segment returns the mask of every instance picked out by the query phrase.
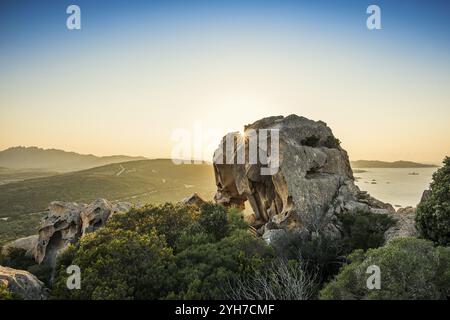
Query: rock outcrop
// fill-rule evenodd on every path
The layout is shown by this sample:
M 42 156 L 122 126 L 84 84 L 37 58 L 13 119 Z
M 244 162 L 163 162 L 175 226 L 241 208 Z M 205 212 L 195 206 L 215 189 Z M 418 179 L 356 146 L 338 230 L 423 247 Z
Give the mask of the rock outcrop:
M 365 210 L 377 213 L 396 212 L 392 206 L 375 199 L 356 186 L 347 153 L 340 145 L 339 140 L 335 138 L 330 128 L 323 121 L 314 121 L 294 115 L 286 117 L 281 116 L 265 118 L 245 127 L 245 136 L 236 138 L 245 140 L 246 159 L 245 163 L 221 164 L 215 157 L 214 166 L 217 189 L 215 201 L 226 206 L 237 206 L 243 209 L 245 200 L 249 202 L 255 215 L 254 225 L 264 233 L 264 226 L 269 222 L 277 228 L 305 232 L 324 232 L 333 237 L 340 237 L 339 223 L 336 214 L 345 211 Z M 249 161 L 249 136 L 262 129 L 277 130 L 279 137 L 279 168 L 271 175 L 261 175 L 262 164 Z M 226 153 L 226 137 L 215 154 Z M 268 148 L 258 140 L 258 150 L 266 153 Z M 238 158 L 239 145 L 234 148 L 234 159 Z M 275 235 L 280 233 L 269 231 Z
M 70 244 L 76 243 L 84 234 L 94 231 L 105 224 L 110 216 L 115 213 L 127 211 L 131 208 L 131 204 L 123 202 L 114 204 L 104 199 L 98 199 L 88 205 L 84 204 L 55 201 L 50 204 L 48 208 L 48 215 L 42 220 L 40 228 L 34 256 L 37 263 L 47 263 L 51 265 L 55 264 L 57 255 L 65 249 Z
M 48 290 L 40 280 L 36 277 L 30 273 L 26 271 L 13 269 L 11 268 L 0 266 L 0 283 L 4 284 L 9 291 L 20 298 L 27 300 L 43 300 L 47 298 L 48 294 Z
M 35 254 L 36 247 L 39 236 L 37 235 L 33 235 L 31 236 L 17 239 L 4 245 L 2 248 L 2 254 L 4 255 L 8 255 L 9 251 L 12 249 L 21 249 L 26 251 L 25 255 L 27 256 L 25 257 L 33 258 Z
M 180 201 L 181 204 L 189 205 L 193 205 L 199 207 L 200 207 L 206 202 L 196 193 L 192 194 L 192 195 L 185 198 Z
M 391 213 L 390 216 L 396 221 L 395 225 L 390 228 L 385 232 L 384 236 L 386 242 L 398 237 L 418 237 L 419 233 L 415 226 L 415 219 L 416 209 L 413 207 L 409 206 L 404 208 L 399 208 L 396 213 Z

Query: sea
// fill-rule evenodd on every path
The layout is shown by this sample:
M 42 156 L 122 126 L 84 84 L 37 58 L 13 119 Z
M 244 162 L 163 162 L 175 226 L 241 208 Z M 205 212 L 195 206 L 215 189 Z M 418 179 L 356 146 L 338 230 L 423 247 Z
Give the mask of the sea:
M 428 188 L 432 178 L 432 174 L 439 168 L 366 168 L 362 169 L 355 169 L 355 171 L 362 170 L 366 172 L 354 173 L 356 179 L 356 183 L 360 189 L 366 191 L 374 197 L 384 202 L 389 203 L 398 209 L 399 207 L 416 206 L 420 201 L 423 191 Z

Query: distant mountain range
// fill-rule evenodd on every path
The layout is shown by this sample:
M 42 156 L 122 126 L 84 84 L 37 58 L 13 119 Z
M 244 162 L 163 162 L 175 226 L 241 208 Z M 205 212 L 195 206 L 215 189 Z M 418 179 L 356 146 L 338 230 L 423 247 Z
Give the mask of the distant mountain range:
M 408 161 L 403 161 L 403 160 L 391 162 L 380 161 L 376 160 L 358 160 L 356 161 L 351 161 L 351 164 L 352 168 L 418 168 L 437 167 L 436 165 L 430 164 L 425 164 Z
M 20 146 L 10 148 L 0 152 L 0 167 L 4 167 L 17 170 L 28 169 L 38 169 L 47 171 L 66 172 L 82 170 L 115 163 L 147 159 L 143 157 L 134 157 L 119 155 L 100 157 L 91 154 L 86 155 L 54 149 L 44 149 L 36 147 L 24 147 Z

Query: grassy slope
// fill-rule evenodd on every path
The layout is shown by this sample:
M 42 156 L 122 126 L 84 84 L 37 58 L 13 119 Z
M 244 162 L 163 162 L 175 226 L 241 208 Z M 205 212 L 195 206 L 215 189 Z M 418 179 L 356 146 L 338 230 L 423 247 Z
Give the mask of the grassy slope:
M 23 180 L 37 178 L 50 176 L 58 174 L 57 172 L 48 171 L 36 169 L 12 169 L 0 167 L 0 185 L 14 182 L 23 181 Z
M 88 202 L 100 197 L 115 200 L 127 201 L 135 203 L 159 203 L 167 201 L 175 202 L 196 191 L 206 199 L 211 199 L 215 190 L 213 169 L 211 165 L 204 164 L 198 165 L 174 165 L 171 160 L 141 160 L 109 165 L 76 172 L 0 185 L 0 218 L 9 217 L 8 221 L 0 221 L 0 244 L 5 241 L 32 234 L 36 231 L 36 223 L 43 214 L 41 213 L 51 201 L 58 200 L 80 202 Z

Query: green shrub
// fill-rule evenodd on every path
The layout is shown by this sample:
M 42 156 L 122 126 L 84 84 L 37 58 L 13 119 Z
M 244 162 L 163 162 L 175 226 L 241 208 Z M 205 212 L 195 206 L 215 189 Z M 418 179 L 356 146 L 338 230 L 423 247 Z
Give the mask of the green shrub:
M 446 245 L 450 244 L 450 157 L 446 157 L 443 162 L 444 165 L 433 174 L 433 179 L 430 185 L 430 192 L 428 197 L 418 205 L 416 216 L 416 225 L 418 229 L 425 238 L 433 241 L 441 245 Z
M 345 257 L 343 255 L 343 249 L 342 242 L 338 240 L 330 238 L 324 234 L 318 233 L 313 235 L 310 239 L 302 239 L 298 237 L 292 236 L 287 245 L 285 254 L 282 254 L 289 259 L 301 259 L 305 264 L 305 269 L 308 274 L 317 274 L 316 280 L 320 283 L 324 283 L 337 274 L 338 270 L 345 261 Z
M 140 209 L 132 208 L 129 212 L 113 215 L 108 222 L 108 227 L 112 229 L 130 230 L 142 234 L 147 234 L 154 230 L 160 235 L 164 235 L 168 245 L 172 247 L 183 232 L 192 222 L 198 219 L 199 211 L 195 206 L 187 206 L 176 204 L 166 203 L 162 205 L 147 205 Z
M 325 142 L 325 146 L 329 148 L 339 148 L 341 141 L 333 136 L 328 136 L 326 141 Z
M 375 249 L 370 249 L 365 253 L 361 250 L 357 250 L 349 256 L 350 263 L 342 268 L 336 278 L 325 286 L 320 295 L 322 299 L 441 299 L 446 299 L 450 292 L 450 248 L 440 247 L 435 248 L 432 242 L 414 238 L 396 238 L 389 242 L 386 246 Z M 375 289 L 369 290 L 365 284 L 370 274 L 366 274 L 367 268 L 372 265 L 380 267 L 381 277 L 381 289 Z
M 283 244 L 284 252 L 277 253 L 289 259 L 295 259 L 299 258 L 305 262 L 307 270 L 310 274 L 317 273 L 319 282 L 323 283 L 328 281 L 336 275 L 341 267 L 346 261 L 346 256 L 354 250 L 359 249 L 368 250 L 366 249 L 381 247 L 384 243 L 384 232 L 396 222 L 386 214 L 377 214 L 369 212 L 358 211 L 353 213 L 348 212 L 340 214 L 338 217 L 341 223 L 343 233 L 341 239 L 333 239 L 321 232 L 315 233 L 309 238 L 303 238 L 294 234 L 287 234 Z
M 226 299 L 226 293 L 225 286 L 229 278 L 238 275 L 243 275 L 258 270 L 264 270 L 263 266 L 273 258 L 273 252 L 271 248 L 265 244 L 263 240 L 255 238 L 245 231 L 241 230 L 233 233 L 217 242 L 194 245 L 181 252 L 175 256 L 176 270 L 174 276 L 177 286 L 173 292 L 166 297 L 169 299 Z
M 228 228 L 227 211 L 223 206 L 210 203 L 206 203 L 201 206 L 201 212 L 198 220 L 200 225 L 203 227 L 206 232 L 212 235 L 214 239 L 219 240 L 226 236 L 228 232 Z
M 0 283 L 0 300 L 13 300 L 14 298 L 13 294 L 7 289 L 6 285 L 5 285 L 2 283 Z
M 116 230 L 106 227 L 99 230 L 82 238 L 78 247 L 72 247 L 60 258 L 57 277 L 52 296 L 59 299 L 155 299 L 166 295 L 171 286 L 170 279 L 173 272 L 172 250 L 166 246 L 164 238 L 157 235 L 156 231 L 141 235 L 129 230 Z M 67 278 L 66 269 L 71 264 L 79 266 L 81 270 L 81 290 L 67 290 L 66 285 Z
M 339 215 L 338 217 L 342 224 L 344 234 L 343 241 L 344 252 L 347 254 L 357 249 L 361 249 L 366 250 L 370 248 L 376 248 L 382 246 L 384 243 L 384 234 L 389 228 L 395 224 L 395 222 L 391 217 L 386 214 L 379 214 L 362 211 L 355 212 L 346 212 Z

